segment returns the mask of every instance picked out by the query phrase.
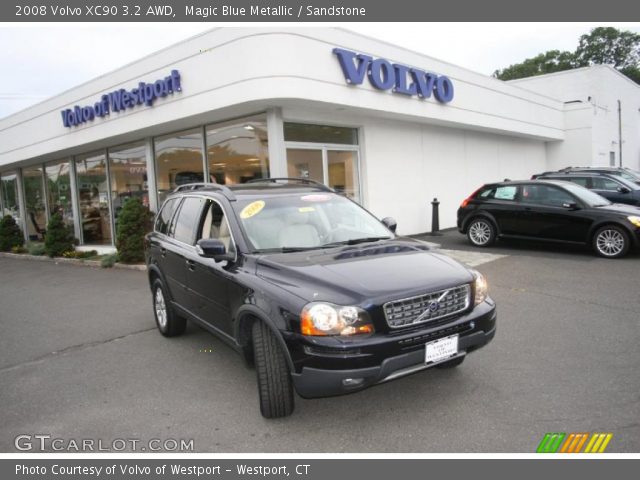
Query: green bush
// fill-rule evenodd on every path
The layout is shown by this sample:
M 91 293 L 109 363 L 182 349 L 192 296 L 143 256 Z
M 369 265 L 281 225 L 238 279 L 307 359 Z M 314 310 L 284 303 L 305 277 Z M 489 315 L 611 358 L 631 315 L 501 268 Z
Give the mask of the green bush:
M 27 245 L 28 254 L 36 256 L 41 256 L 45 254 L 45 245 L 42 243 L 36 242 L 32 242 Z
M 118 255 L 116 254 L 111 254 L 103 257 L 100 264 L 102 268 L 110 268 L 114 266 L 118 259 Z
M 9 215 L 5 215 L 0 221 L 0 251 L 4 251 L 6 252 L 10 251 L 15 247 L 22 247 L 24 244 L 24 237 L 20 228 L 13 217 Z
M 65 252 L 74 251 L 74 236 L 70 227 L 64 223 L 62 216 L 59 212 L 56 212 L 50 219 L 46 229 L 45 240 L 45 252 L 49 257 L 62 256 Z
M 129 198 L 125 202 L 118 216 L 116 240 L 116 246 L 118 253 L 118 261 L 125 263 L 144 262 L 144 237 L 151 227 L 151 214 L 148 208 L 143 205 L 139 199 L 135 198 Z

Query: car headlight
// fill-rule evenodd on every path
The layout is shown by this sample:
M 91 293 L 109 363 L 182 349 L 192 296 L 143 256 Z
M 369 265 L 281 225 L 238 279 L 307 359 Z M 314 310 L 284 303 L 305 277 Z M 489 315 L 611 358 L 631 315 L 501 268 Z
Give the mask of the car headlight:
M 314 302 L 306 305 L 301 312 L 301 331 L 302 335 L 321 336 L 364 334 L 374 332 L 374 328 L 366 311 L 357 307 L 351 306 L 340 306 L 323 302 Z
M 639 228 L 640 228 L 640 217 L 638 216 L 628 216 L 627 219 L 635 226 Z
M 485 277 L 479 272 L 475 270 L 471 270 L 474 276 L 474 305 L 478 305 L 483 302 L 487 298 L 488 294 L 488 284 Z

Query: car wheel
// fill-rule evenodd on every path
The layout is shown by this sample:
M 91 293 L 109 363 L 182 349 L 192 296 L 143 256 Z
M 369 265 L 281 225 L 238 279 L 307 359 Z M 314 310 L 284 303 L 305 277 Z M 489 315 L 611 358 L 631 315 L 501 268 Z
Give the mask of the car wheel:
M 460 365 L 464 362 L 465 358 L 465 356 L 461 356 L 451 360 L 435 365 L 436 368 L 443 369 L 447 369 L 454 368 Z
M 595 234 L 593 240 L 593 247 L 597 254 L 606 258 L 617 258 L 622 257 L 628 253 L 630 246 L 629 236 L 622 228 L 614 225 L 607 225 L 599 229 Z
M 472 220 L 467 229 L 467 237 L 472 244 L 479 247 L 486 247 L 491 245 L 495 242 L 496 236 L 496 230 L 492 222 L 484 218 L 477 218 Z
M 152 286 L 154 314 L 157 327 L 161 334 L 167 337 L 177 336 L 183 333 L 186 328 L 186 320 L 175 313 L 171 305 L 162 281 L 156 278 Z
M 293 385 L 286 357 L 279 344 L 275 335 L 267 325 L 259 320 L 252 325 L 252 337 L 254 349 L 254 357 L 257 376 L 261 414 L 266 418 L 276 418 L 290 416 L 294 409 Z

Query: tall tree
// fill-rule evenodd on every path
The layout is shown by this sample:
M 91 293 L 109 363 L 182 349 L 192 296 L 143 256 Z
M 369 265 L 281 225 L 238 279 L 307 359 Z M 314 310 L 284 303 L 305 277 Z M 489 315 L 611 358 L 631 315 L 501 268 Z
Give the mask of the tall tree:
M 502 80 L 511 80 L 550 73 L 597 64 L 609 64 L 640 85 L 640 34 L 629 31 L 622 31 L 612 27 L 598 27 L 593 29 L 587 34 L 581 36 L 575 52 L 551 50 L 494 72 L 493 76 Z

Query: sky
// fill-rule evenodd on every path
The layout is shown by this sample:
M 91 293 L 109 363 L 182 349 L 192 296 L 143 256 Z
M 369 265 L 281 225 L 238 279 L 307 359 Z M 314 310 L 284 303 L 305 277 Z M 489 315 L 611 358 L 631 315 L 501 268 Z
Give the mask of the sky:
M 209 23 L 118 24 L 114 23 L 58 24 L 30 24 L 28 25 L 0 24 L 0 63 L 2 70 L 0 77 L 0 118 L 4 117 L 175 43 L 209 29 L 224 25 Z M 640 24 L 539 23 L 345 23 L 336 25 L 388 42 L 488 75 L 499 69 L 550 49 L 575 50 L 580 35 L 597 26 L 609 25 L 640 33 Z M 309 28 L 306 24 L 298 27 Z

